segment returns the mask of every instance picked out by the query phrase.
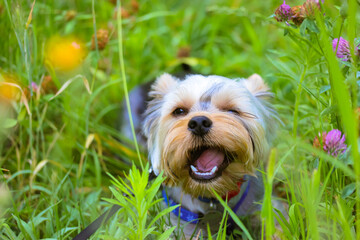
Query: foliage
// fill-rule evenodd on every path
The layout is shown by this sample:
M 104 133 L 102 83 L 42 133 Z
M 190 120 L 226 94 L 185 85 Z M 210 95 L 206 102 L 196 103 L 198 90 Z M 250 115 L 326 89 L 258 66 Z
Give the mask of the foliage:
M 157 193 L 164 179 L 161 173 L 148 187 L 149 175 L 149 166 L 148 164 L 142 172 L 134 166 L 127 176 L 126 174 L 124 181 L 122 178 L 118 180 L 111 175 L 112 181 L 115 188 L 109 187 L 116 199 L 104 199 L 113 204 L 118 204 L 123 208 L 124 214 L 124 218 L 119 224 L 120 228 L 124 229 L 124 232 L 116 238 L 116 235 L 108 235 L 116 240 L 119 237 L 131 239 L 145 239 L 151 234 L 157 236 L 157 239 L 168 239 L 175 228 L 174 226 L 165 230 L 166 226 L 160 226 L 160 229 L 154 226 L 158 220 L 179 206 L 168 207 L 163 210 L 157 208 L 154 212 L 154 208 L 163 199 L 155 199 Z M 147 213 L 152 210 L 152 215 Z M 150 216 L 154 216 L 150 221 Z M 127 180 L 129 184 L 125 182 Z
M 215 74 L 233 78 L 249 76 L 255 72 L 263 76 L 275 95 L 273 103 L 282 121 L 274 141 L 268 168 L 264 171 L 265 195 L 261 216 L 263 223 L 261 235 L 267 239 L 275 235 L 282 239 L 358 239 L 360 235 L 360 162 L 358 149 L 359 95 L 359 7 L 358 1 L 349 0 L 347 5 L 337 0 L 321 1 L 301 0 L 293 2 L 271 1 L 210 0 L 204 1 L 177 0 L 163 1 L 138 1 L 132 0 L 118 1 L 43 1 L 0 1 L 0 31 L 0 58 L 0 239 L 68 239 L 73 237 L 109 207 L 109 202 L 118 204 L 124 207 L 92 238 L 115 239 L 123 238 L 140 239 L 163 239 L 174 229 L 167 225 L 169 209 L 162 211 L 161 200 L 156 193 L 164 177 L 160 176 L 153 182 L 148 182 L 148 169 L 141 167 L 146 158 L 142 147 L 138 147 L 119 130 L 122 119 L 121 111 L 129 89 L 153 79 L 161 73 L 180 71 L 182 63 L 189 64 L 196 73 Z M 345 134 L 346 151 L 332 157 L 323 150 L 323 134 L 335 129 Z M 239 226 L 241 237 L 249 239 L 255 236 L 242 219 L 237 218 L 229 208 L 224 214 L 216 239 L 226 239 L 226 219 L 231 217 Z M 346 44 L 333 49 L 334 38 L 347 40 Z M 285 9 L 287 14 L 277 19 L 285 22 L 277 22 L 273 14 L 279 14 Z M 281 203 L 285 210 L 276 209 L 276 202 Z M 338 59 L 340 50 L 347 57 Z

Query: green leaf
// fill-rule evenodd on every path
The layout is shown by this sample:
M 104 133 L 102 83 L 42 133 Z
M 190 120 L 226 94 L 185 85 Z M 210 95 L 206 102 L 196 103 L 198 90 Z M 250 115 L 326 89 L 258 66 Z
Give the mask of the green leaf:
M 209 237 L 207 238 L 210 240 L 212 240 L 211 230 L 209 224 L 207 224 L 207 232 Z
M 352 183 L 351 183 L 345 186 L 342 191 L 341 196 L 344 199 L 351 195 L 355 190 L 356 188 L 356 183 L 354 182 Z
M 165 240 L 169 239 L 171 234 L 172 234 L 176 227 L 177 226 L 174 226 L 164 232 L 163 234 L 158 237 L 158 240 Z
M 309 21 L 308 22 L 307 26 L 308 30 L 317 34 L 319 33 L 319 30 L 314 20 L 309 19 L 305 19 Z
M 155 230 L 155 227 L 151 227 L 149 228 L 143 233 L 143 237 L 144 239 Z
M 319 93 L 321 94 L 325 92 L 326 92 L 331 89 L 331 86 L 329 85 L 324 85 L 326 86 L 321 86 L 320 89 Z
M 284 232 L 285 230 L 285 233 L 289 236 L 293 235 L 292 234 L 291 231 L 291 227 L 290 225 L 284 216 L 281 211 L 275 208 L 273 209 L 275 210 L 277 214 L 274 215 L 281 227 Z
M 148 226 L 152 226 L 159 218 L 169 213 L 174 210 L 180 206 L 180 205 L 181 204 L 170 207 L 166 208 L 163 210 L 158 214 L 156 216 L 149 224 Z
M 247 237 L 247 238 L 251 240 L 253 239 L 250 234 L 246 227 L 245 226 L 241 221 L 239 218 L 232 210 L 228 205 L 229 204 L 225 203 L 223 199 L 213 190 L 212 191 L 214 195 L 215 195 L 217 199 L 225 209 L 230 215 L 231 217 L 234 221 L 242 230 Z
M 289 213 L 289 222 L 292 227 L 293 231 L 294 230 L 294 226 L 298 227 L 297 226 L 297 224 L 296 213 L 295 208 L 297 204 L 295 203 L 293 204 L 289 207 L 288 215 Z
M 6 129 L 14 127 L 17 123 L 17 120 L 15 119 L 7 118 L 3 123 L 3 127 Z
M 37 239 L 34 234 L 32 230 L 32 227 L 27 223 L 21 219 L 14 215 L 13 216 L 15 220 L 16 220 L 17 224 L 20 228 L 22 233 L 26 234 L 28 237 L 28 238 L 33 240 Z
M 306 18 L 302 23 L 300 27 L 300 33 L 302 36 L 306 36 L 306 30 L 308 27 L 308 19 Z
M 1 229 L 5 229 L 5 231 L 3 230 L 2 233 L 5 233 L 7 235 L 8 239 L 13 240 L 19 239 L 18 238 L 11 228 L 7 225 L 9 224 L 4 223 L 4 225 L 3 223 L 1 227 L 3 228 Z

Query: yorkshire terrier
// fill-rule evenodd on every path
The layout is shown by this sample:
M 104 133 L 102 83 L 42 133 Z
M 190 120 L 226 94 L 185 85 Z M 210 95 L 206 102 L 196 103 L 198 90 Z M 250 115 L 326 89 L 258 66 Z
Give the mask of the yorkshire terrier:
M 256 169 L 267 164 L 269 145 L 274 134 L 276 119 L 276 113 L 271 107 L 268 101 L 272 96 L 267 86 L 259 75 L 255 74 L 246 79 L 239 79 L 233 80 L 219 76 L 188 75 L 182 80 L 168 74 L 162 74 L 151 87 L 149 94 L 149 99 L 142 123 L 144 136 L 147 140 L 147 145 L 152 169 L 157 176 L 162 171 L 165 177 L 163 196 L 167 205 L 181 204 L 180 208 L 173 210 L 171 218 L 172 224 L 180 223 L 184 226 L 183 231 L 187 239 L 193 234 L 195 229 L 202 229 L 205 236 L 208 224 L 213 232 L 218 230 L 224 209 L 215 197 L 214 192 L 221 196 L 238 216 L 247 216 L 253 214 L 261 209 L 261 203 L 264 193 L 264 188 L 261 173 Z

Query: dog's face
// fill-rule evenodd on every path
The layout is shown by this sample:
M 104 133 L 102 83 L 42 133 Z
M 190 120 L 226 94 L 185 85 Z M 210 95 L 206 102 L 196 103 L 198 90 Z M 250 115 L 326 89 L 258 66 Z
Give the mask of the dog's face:
M 272 113 L 265 103 L 267 98 L 271 95 L 260 76 L 254 75 L 248 79 L 232 80 L 218 76 L 189 75 L 184 81 L 179 81 L 167 73 L 157 79 L 150 93 L 152 99 L 149 103 L 145 116 L 144 132 L 148 139 L 149 156 L 155 173 L 162 171 L 167 178 L 166 184 L 173 186 L 180 186 L 186 192 L 194 196 L 213 196 L 212 189 L 221 195 L 225 195 L 229 191 L 237 189 L 237 184 L 242 178 L 244 174 L 253 174 L 260 161 L 266 160 L 268 150 L 267 129 Z

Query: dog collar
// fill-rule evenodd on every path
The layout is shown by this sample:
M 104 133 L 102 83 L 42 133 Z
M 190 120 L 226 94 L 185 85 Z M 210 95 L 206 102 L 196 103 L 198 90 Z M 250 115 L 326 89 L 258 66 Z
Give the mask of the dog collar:
M 183 221 L 190 222 L 195 224 L 199 222 L 199 221 L 203 216 L 203 214 L 199 213 L 195 213 L 188 210 L 180 206 L 171 211 Z M 244 192 L 239 200 L 234 206 L 232 209 L 235 213 L 239 208 L 244 201 L 249 191 L 250 186 L 250 182 L 249 181 Z M 167 196 L 165 189 L 162 190 L 162 195 L 167 206 L 175 206 L 179 204 L 174 201 L 174 200 Z M 215 199 L 202 198 L 202 200 L 200 201 L 217 203 L 219 202 Z M 239 191 L 237 191 L 236 195 L 231 196 L 231 198 L 235 196 L 240 193 L 240 188 L 243 182 L 242 180 L 238 185 L 239 187 Z M 231 192 L 227 194 L 228 196 L 228 201 L 230 196 Z M 235 194 L 235 191 L 231 191 L 234 192 L 231 194 Z M 225 198 L 226 200 L 226 195 Z
M 178 217 L 180 216 L 180 220 L 181 219 L 187 222 L 191 222 L 197 224 L 200 219 L 202 214 L 194 213 L 180 206 L 171 211 Z M 167 205 L 171 207 L 174 206 L 178 205 L 174 200 L 167 196 L 165 189 L 163 187 L 162 194 L 162 195 L 166 204 Z
M 245 180 L 241 179 L 240 180 L 237 184 L 238 187 L 237 190 L 234 190 L 229 192 L 223 196 L 222 197 L 222 198 L 225 202 L 226 198 L 229 201 L 234 197 L 238 195 L 240 192 L 240 191 L 242 184 L 244 181 Z M 198 197 L 198 201 L 199 200 L 206 203 L 219 203 L 219 201 L 217 199 L 213 198 Z

